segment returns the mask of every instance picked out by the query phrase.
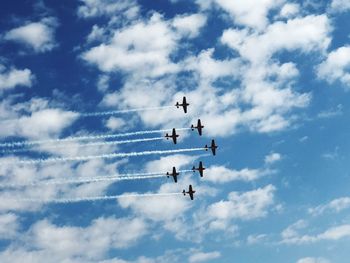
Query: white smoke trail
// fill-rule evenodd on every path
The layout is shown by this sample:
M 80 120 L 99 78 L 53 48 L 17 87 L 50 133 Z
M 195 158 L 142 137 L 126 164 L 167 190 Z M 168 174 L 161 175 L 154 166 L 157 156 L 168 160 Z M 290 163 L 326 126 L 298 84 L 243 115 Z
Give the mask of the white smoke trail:
M 150 197 L 169 196 L 180 195 L 183 193 L 152 193 L 150 194 L 130 194 L 118 195 L 106 196 L 108 195 L 102 196 L 89 197 L 69 198 L 63 198 L 41 199 L 35 199 L 29 198 L 17 199 L 13 199 L 16 201 L 21 202 L 25 202 L 46 203 L 65 203 L 86 202 L 97 201 L 106 200 L 119 199 L 123 198 L 136 197 L 138 198 L 143 197 Z
M 38 181 L 28 182 L 0 184 L 0 188 L 11 187 L 11 188 L 16 187 L 30 186 L 47 185 L 75 184 L 86 183 L 96 182 L 111 181 L 137 180 L 149 179 L 167 177 L 166 173 L 156 172 L 151 173 L 145 173 L 123 174 L 119 174 L 107 176 L 89 177 L 85 177 L 56 180 L 55 179 Z M 178 172 L 181 174 L 185 173 L 192 172 L 192 170 L 179 170 Z
M 66 144 L 58 144 L 46 146 L 45 149 L 35 148 L 31 148 L 11 149 L 7 149 L 0 151 L 2 153 L 8 153 L 6 154 L 13 153 L 23 152 L 34 151 L 39 151 L 49 149 L 53 149 L 66 148 L 72 146 L 81 147 L 98 146 L 113 145 L 126 144 L 131 143 L 144 142 L 162 140 L 165 138 L 163 137 L 153 137 L 151 138 L 144 138 L 127 140 L 115 141 L 109 141 L 95 142 L 80 144 L 64 143 Z
M 35 145 L 39 144 L 60 143 L 76 141 L 92 140 L 107 139 L 122 137 L 126 137 L 130 136 L 141 135 L 159 133 L 167 132 L 173 130 L 171 129 L 161 129 L 157 130 L 153 130 L 139 131 L 126 133 L 114 134 L 108 134 L 94 135 L 82 136 L 70 137 L 59 139 L 54 139 L 26 141 L 19 141 L 0 143 L 0 147 L 19 147 Z M 176 128 L 177 131 L 186 130 L 192 129 L 190 128 Z
M 122 113 L 126 113 L 142 111 L 159 110 L 168 108 L 172 108 L 175 106 L 161 106 L 157 107 L 147 107 L 130 109 L 122 110 L 111 111 L 95 112 L 81 113 L 77 112 L 80 116 L 81 117 L 101 117 L 110 115 L 114 115 Z
M 121 153 L 114 153 L 98 155 L 81 156 L 69 157 L 56 157 L 44 159 L 22 160 L 17 161 L 13 162 L 0 162 L 0 166 L 2 164 L 30 164 L 51 163 L 58 162 L 79 161 L 83 161 L 95 159 L 109 159 L 120 158 L 140 156 L 159 154 L 169 154 L 176 153 L 189 152 L 205 150 L 205 148 L 184 148 L 186 149 L 168 150 L 145 151 L 141 152 Z

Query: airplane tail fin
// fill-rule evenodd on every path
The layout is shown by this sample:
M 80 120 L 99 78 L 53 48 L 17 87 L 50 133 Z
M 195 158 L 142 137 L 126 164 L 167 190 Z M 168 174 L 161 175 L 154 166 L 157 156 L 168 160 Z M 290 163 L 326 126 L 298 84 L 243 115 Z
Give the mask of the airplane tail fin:
M 194 129 L 194 125 L 192 123 L 191 128 L 192 132 Z
M 208 150 L 208 146 L 206 144 L 205 147 L 204 147 L 207 152 Z
M 184 196 L 186 195 L 186 191 L 184 189 L 182 192 Z
M 193 171 L 194 173 L 195 171 L 195 167 L 194 165 L 192 169 Z

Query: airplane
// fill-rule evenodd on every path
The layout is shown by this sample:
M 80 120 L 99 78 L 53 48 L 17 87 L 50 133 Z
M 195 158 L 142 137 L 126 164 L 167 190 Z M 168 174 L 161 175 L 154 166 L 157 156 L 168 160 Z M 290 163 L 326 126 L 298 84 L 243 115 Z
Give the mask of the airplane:
M 194 173 L 196 170 L 197 170 L 202 178 L 203 176 L 203 172 L 206 168 L 204 167 L 202 161 L 199 162 L 199 166 L 197 169 L 194 165 L 192 169 Z
M 192 123 L 191 127 L 192 131 L 195 129 L 197 129 L 200 136 L 202 135 L 202 128 L 205 128 L 203 127 L 205 126 L 201 125 L 201 121 L 202 120 L 198 119 L 197 124 L 197 126 L 194 126 Z
M 184 112 L 187 113 L 187 106 L 191 105 L 188 103 L 187 104 L 186 98 L 184 95 L 183 100 L 181 105 L 179 102 L 176 102 L 175 106 L 178 108 L 181 107 L 179 106 L 183 107 Z
M 172 139 L 175 145 L 176 143 L 177 145 L 177 137 L 179 137 L 178 133 L 177 135 L 176 132 L 175 128 L 172 129 L 172 134 L 170 135 L 167 133 L 166 132 L 165 139 L 166 137 L 168 141 L 169 138 L 173 138 Z
M 194 197 L 194 193 L 197 192 L 193 190 L 192 185 L 189 185 L 189 190 L 187 191 L 183 190 L 183 192 L 182 192 L 185 197 L 186 194 L 190 194 L 189 195 L 192 201 Z
M 167 172 L 166 174 L 169 179 L 169 176 L 172 176 L 176 184 L 177 182 L 177 177 L 179 174 L 180 173 L 176 172 L 176 168 L 174 166 L 172 172 L 172 173 Z
M 215 143 L 214 138 L 211 142 L 211 146 L 209 147 L 206 145 L 204 146 L 206 147 L 204 147 L 207 152 L 209 148 L 210 149 L 211 149 L 211 150 L 214 156 L 215 154 L 216 156 L 216 150 L 218 147 Z

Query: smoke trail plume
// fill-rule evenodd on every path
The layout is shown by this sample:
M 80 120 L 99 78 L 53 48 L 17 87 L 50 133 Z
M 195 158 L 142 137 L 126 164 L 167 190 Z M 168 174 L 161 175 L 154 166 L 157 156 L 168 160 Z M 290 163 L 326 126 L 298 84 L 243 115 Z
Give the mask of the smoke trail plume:
M 169 196 L 180 195 L 183 193 L 151 193 L 149 194 L 130 194 L 118 195 L 106 196 L 108 195 L 102 196 L 83 197 L 73 198 L 63 198 L 41 199 L 34 199 L 30 198 L 16 199 L 12 199 L 19 202 L 25 202 L 46 203 L 67 203 L 84 202 L 88 202 L 106 200 L 118 199 L 125 198 L 134 197 L 138 198 L 145 197 L 150 197 Z
M 45 149 L 33 148 L 10 149 L 7 149 L 0 151 L 2 153 L 15 153 L 20 152 L 37 151 L 49 149 L 54 149 L 65 148 L 73 146 L 80 147 L 98 146 L 111 145 L 115 145 L 131 143 L 144 142 L 162 140 L 165 138 L 163 137 L 154 137 L 152 138 L 144 138 L 127 140 L 113 141 L 107 141 L 95 142 L 80 144 L 75 144 L 69 143 L 50 145 L 45 147 Z
M 77 112 L 80 116 L 81 117 L 100 117 L 125 113 L 135 112 L 142 111 L 159 110 L 168 108 L 172 108 L 175 106 L 160 106 L 158 107 L 147 107 L 130 109 L 113 111 L 94 112 L 82 113 Z
M 55 179 L 36 181 L 29 182 L 13 183 L 6 183 L 0 184 L 0 188 L 11 187 L 35 186 L 42 185 L 51 185 L 72 184 L 89 183 L 93 182 L 114 181 L 134 180 L 138 180 L 158 178 L 166 177 L 167 176 L 165 172 L 155 172 L 151 173 L 143 173 L 123 174 L 119 174 L 107 176 L 85 177 L 72 178 L 66 179 L 55 180 Z M 192 170 L 179 170 L 178 172 L 181 174 L 192 172 Z
M 59 139 L 36 140 L 30 141 L 19 141 L 0 143 L 0 147 L 8 147 L 10 148 L 28 146 L 40 144 L 61 143 L 67 142 L 78 141 L 90 140 L 109 139 L 121 137 L 125 137 L 139 135 L 151 134 L 167 132 L 173 130 L 171 129 L 160 129 L 158 130 L 153 130 L 139 131 L 126 133 L 114 134 L 106 134 L 96 135 L 80 136 L 70 137 Z M 177 128 L 175 129 L 179 131 L 184 130 L 188 130 L 191 128 Z
M 22 160 L 13 163 L 24 164 L 30 164 L 51 163 L 57 162 L 78 161 L 83 161 L 95 159 L 106 159 L 123 158 L 128 157 L 141 156 L 159 154 L 167 154 L 178 153 L 187 152 L 200 151 L 205 149 L 203 148 L 184 148 L 186 149 L 168 150 L 146 151 L 141 152 L 121 153 L 116 153 L 97 155 L 84 156 L 66 157 L 57 157 L 44 159 Z

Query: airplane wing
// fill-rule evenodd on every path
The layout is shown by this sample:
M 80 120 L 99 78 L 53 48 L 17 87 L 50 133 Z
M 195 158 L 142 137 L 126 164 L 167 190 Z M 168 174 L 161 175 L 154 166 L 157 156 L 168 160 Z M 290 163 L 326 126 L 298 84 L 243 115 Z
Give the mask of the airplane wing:
M 192 201 L 194 199 L 193 192 L 191 192 L 189 194 Z
M 198 132 L 201 137 L 202 134 L 202 128 L 201 121 L 202 120 L 198 119 L 197 126 Z
M 173 166 L 172 175 L 175 183 L 177 183 L 177 174 L 175 166 L 174 168 Z
M 182 101 L 183 108 L 185 113 L 187 113 L 187 109 L 188 103 L 187 105 L 186 97 L 183 97 L 183 103 Z
M 202 161 L 200 161 L 199 166 L 199 170 L 198 168 L 201 177 L 203 177 L 203 170 L 204 172 Z
M 215 142 L 216 141 L 212 140 L 211 147 L 213 154 L 214 155 L 216 155 L 216 151 L 217 145 L 216 147 Z
M 172 133 L 172 138 L 175 145 L 177 142 L 177 137 L 175 128 L 173 128 Z

